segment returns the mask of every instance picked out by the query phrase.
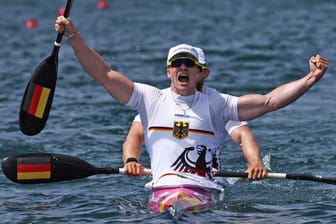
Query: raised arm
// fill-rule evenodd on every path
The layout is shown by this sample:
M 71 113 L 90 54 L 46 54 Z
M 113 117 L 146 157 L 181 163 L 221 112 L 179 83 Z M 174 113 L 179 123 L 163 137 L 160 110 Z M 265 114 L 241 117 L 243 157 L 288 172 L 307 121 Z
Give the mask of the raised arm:
M 119 72 L 113 71 L 100 55 L 94 50 L 88 46 L 80 34 L 77 30 L 71 19 L 61 16 L 57 18 L 55 25 L 55 30 L 60 33 L 64 33 L 64 35 L 68 37 L 69 42 L 73 49 L 78 59 L 84 70 L 106 89 L 115 99 L 124 104 L 128 102 L 133 92 L 134 85 L 133 82 Z
M 288 105 L 295 101 L 300 97 L 312 86 L 324 75 L 328 67 L 328 60 L 319 55 L 311 57 L 309 61 L 310 71 L 307 75 L 302 78 L 298 80 L 287 83 L 276 88 L 272 91 L 265 95 L 255 94 L 246 95 L 239 98 L 238 104 L 239 120 L 250 120 L 261 116 L 266 113 L 279 109 Z

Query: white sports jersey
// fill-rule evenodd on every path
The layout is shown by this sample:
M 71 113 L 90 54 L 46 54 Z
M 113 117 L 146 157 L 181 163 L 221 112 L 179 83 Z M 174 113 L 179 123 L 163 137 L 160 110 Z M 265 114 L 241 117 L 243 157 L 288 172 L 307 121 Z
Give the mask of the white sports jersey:
M 226 136 L 226 133 L 231 134 L 235 129 L 248 124 L 246 121 L 234 121 L 230 120 L 226 123 L 225 128 L 226 132 L 224 132 L 224 129 L 220 127 L 221 131 L 215 135 L 217 135 L 217 143 L 216 143 L 218 150 L 214 150 L 213 152 L 213 156 L 212 163 L 213 171 L 219 171 L 220 169 L 220 157 L 221 149 L 223 148 Z M 215 95 L 222 94 L 215 89 L 204 85 L 202 89 L 202 93 L 203 93 L 209 97 L 213 97 Z M 134 119 L 133 121 L 137 122 L 141 122 L 140 116 L 141 115 L 137 114 Z M 225 94 L 223 94 L 224 99 L 225 98 Z
M 162 90 L 145 84 L 135 83 L 133 94 L 128 105 L 137 109 L 140 114 L 145 133 L 145 138 L 146 148 L 151 159 L 151 167 L 153 178 L 152 187 L 164 186 L 191 185 L 196 185 L 204 187 L 206 185 L 210 188 L 218 188 L 212 185 L 212 176 L 211 174 L 213 153 L 223 144 L 223 129 L 227 124 L 229 120 L 239 121 L 238 117 L 237 106 L 238 98 L 227 94 L 219 94 L 216 90 L 209 88 L 204 89 L 206 94 L 198 92 L 191 96 L 180 96 L 171 91 L 170 88 Z M 177 176 L 168 174 L 179 174 Z

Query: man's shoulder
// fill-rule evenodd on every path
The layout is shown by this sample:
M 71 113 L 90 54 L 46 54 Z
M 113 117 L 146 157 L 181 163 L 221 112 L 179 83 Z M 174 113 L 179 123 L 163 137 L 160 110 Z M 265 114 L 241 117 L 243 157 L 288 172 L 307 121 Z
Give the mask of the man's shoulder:
M 204 86 L 202 91 L 203 93 L 204 94 L 211 97 L 214 96 L 223 97 L 227 97 L 231 95 L 223 93 L 220 92 L 216 89 L 208 86 Z
M 202 93 L 209 96 L 215 94 L 219 94 L 219 92 L 214 88 L 207 86 L 203 86 Z

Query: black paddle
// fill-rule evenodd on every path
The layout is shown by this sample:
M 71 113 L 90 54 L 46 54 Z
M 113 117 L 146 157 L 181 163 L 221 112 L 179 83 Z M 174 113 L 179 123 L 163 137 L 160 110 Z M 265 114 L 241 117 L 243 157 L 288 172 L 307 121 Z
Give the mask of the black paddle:
M 55 90 L 57 78 L 58 59 L 58 55 L 62 40 L 63 34 L 58 34 L 52 51 L 51 55 L 41 62 L 38 66 L 33 73 L 31 78 L 25 90 L 23 98 L 21 103 L 19 119 L 20 130 L 25 134 L 30 136 L 38 134 L 44 127 L 47 121 L 51 107 Z M 64 15 L 67 18 L 69 14 L 71 9 L 72 4 L 72 0 L 68 0 L 65 8 Z
M 124 173 L 124 170 L 120 168 L 97 168 L 87 162 L 75 157 L 61 154 L 39 153 L 32 153 L 30 154 L 22 154 L 8 157 L 3 159 L 2 164 L 2 170 L 7 177 L 9 179 L 14 182 L 22 184 L 27 184 L 44 183 L 78 179 L 98 174 L 115 174 Z M 271 173 L 268 173 L 266 178 L 302 180 L 319 182 L 336 185 L 336 179 L 312 175 L 302 174 Z M 217 172 L 215 176 L 232 177 L 240 177 L 247 178 L 247 173 L 241 172 Z M 150 170 L 146 169 L 144 174 L 150 175 Z

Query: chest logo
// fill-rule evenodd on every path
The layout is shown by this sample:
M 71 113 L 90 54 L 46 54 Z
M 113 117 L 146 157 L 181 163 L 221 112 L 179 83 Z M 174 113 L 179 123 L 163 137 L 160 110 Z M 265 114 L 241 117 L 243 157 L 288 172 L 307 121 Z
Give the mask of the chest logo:
M 198 145 L 195 147 L 189 147 L 184 149 L 184 150 L 176 160 L 171 166 L 175 170 L 179 172 L 191 173 L 195 173 L 201 176 L 207 177 L 211 178 L 212 156 L 212 150 L 208 148 L 204 145 Z
M 189 122 L 180 121 L 176 121 L 174 122 L 173 135 L 174 137 L 179 139 L 183 139 L 188 137 L 189 131 Z

